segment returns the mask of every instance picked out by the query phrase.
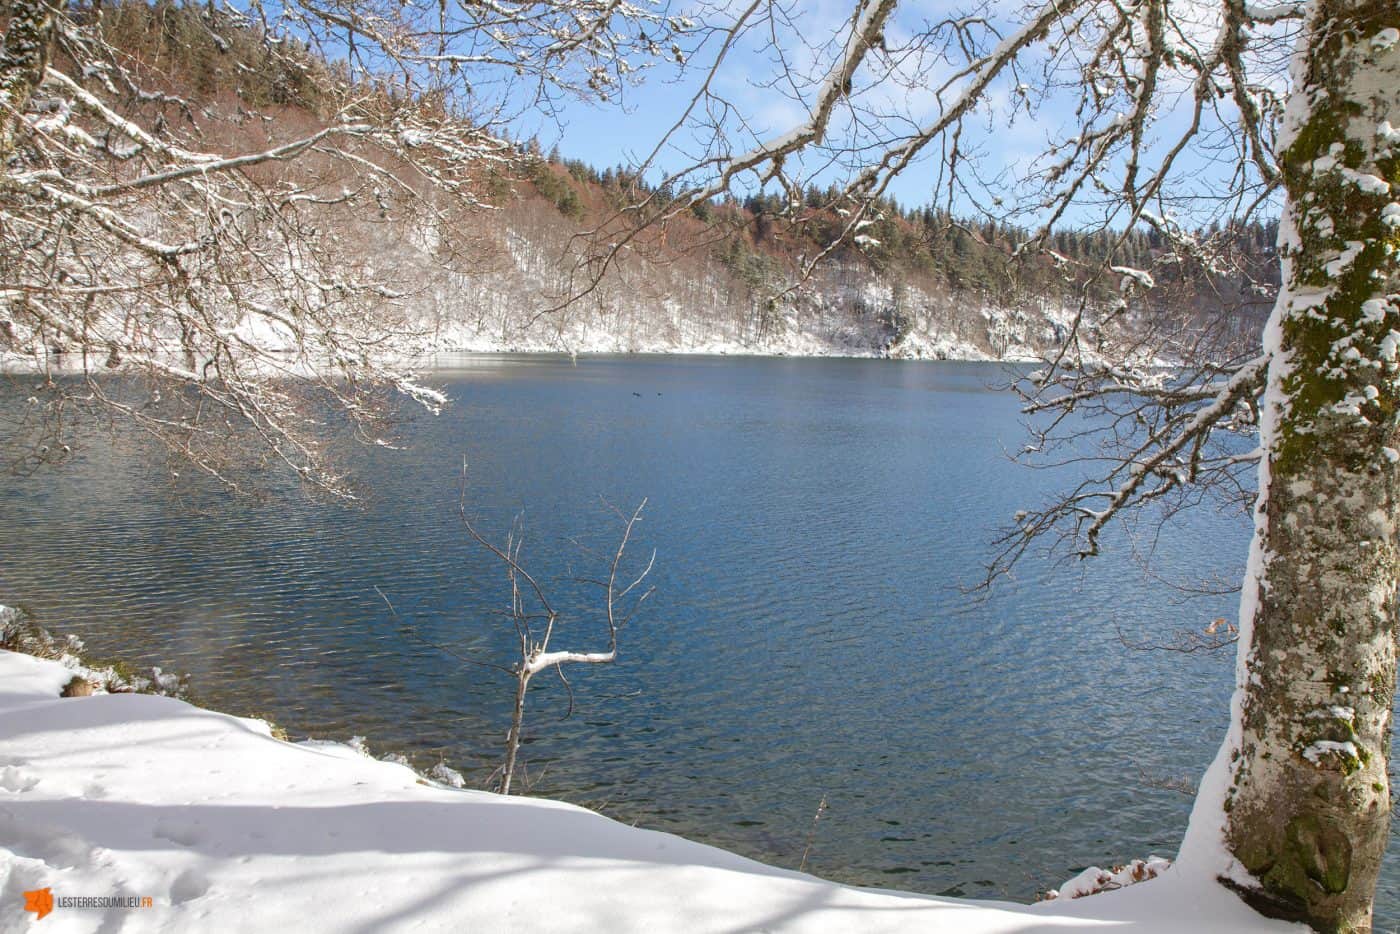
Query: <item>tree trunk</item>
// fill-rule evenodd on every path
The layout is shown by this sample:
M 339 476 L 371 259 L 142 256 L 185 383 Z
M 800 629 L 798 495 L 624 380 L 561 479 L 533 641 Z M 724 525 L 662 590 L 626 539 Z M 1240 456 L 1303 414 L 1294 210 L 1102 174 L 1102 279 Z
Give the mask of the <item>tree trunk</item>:
M 1280 238 L 1284 285 L 1264 339 L 1271 358 L 1261 429 L 1263 458 L 1255 538 L 1242 600 L 1240 661 L 1231 735 L 1206 782 L 1192 825 L 1182 857 L 1218 828 L 1235 866 L 1221 866 L 1223 879 L 1265 914 L 1303 921 L 1323 931 L 1369 931 L 1377 872 L 1389 838 L 1390 800 L 1387 773 L 1391 709 L 1396 675 L 1397 529 L 1400 387 L 1396 357 L 1400 341 L 1400 158 L 1400 6 L 1393 0 L 1313 0 L 1294 70 L 1282 150 L 1287 201 Z M 1201 808 L 1218 807 L 1213 823 Z
M 3 10 L 10 18 L 0 49 L 0 166 L 7 164 L 13 155 L 20 116 L 26 109 L 34 90 L 38 87 L 48 62 L 57 8 L 53 2 L 3 2 Z

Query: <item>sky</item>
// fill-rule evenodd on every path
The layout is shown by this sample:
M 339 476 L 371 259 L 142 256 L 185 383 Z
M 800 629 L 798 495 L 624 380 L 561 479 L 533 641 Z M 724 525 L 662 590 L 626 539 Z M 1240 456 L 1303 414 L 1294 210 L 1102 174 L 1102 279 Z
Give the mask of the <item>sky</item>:
M 850 29 L 852 10 L 849 0 L 796 0 L 785 8 L 788 14 L 756 31 L 729 56 L 716 78 L 714 92 L 733 108 L 725 122 L 737 152 L 796 127 L 807 117 L 818 81 L 784 81 L 784 73 L 822 77 Z M 564 157 L 580 159 L 599 168 L 643 160 L 684 112 L 705 72 L 703 67 L 679 75 L 675 67 L 663 65 L 644 74 L 642 84 L 625 89 L 621 102 L 565 101 L 554 119 L 533 115 L 518 124 L 517 133 L 538 137 L 545 152 L 557 144 Z M 1020 176 L 1051 146 L 1075 134 L 1077 86 L 1043 96 L 1033 114 L 1021 108 L 1013 124 L 1007 121 L 1016 103 L 1013 81 L 994 87 L 985 106 L 970 120 L 961 144 L 977 152 L 976 173 L 985 179 Z M 899 64 L 894 76 L 875 82 L 868 73 L 857 73 L 855 98 L 869 114 L 879 114 L 885 130 L 924 122 L 938 112 L 931 88 L 951 74 L 949 61 L 927 52 L 915 53 L 921 33 L 956 6 L 948 0 L 903 4 L 886 29 L 887 44 Z M 893 182 L 888 193 L 908 207 L 941 201 L 937 154 L 907 167 Z M 1187 153 L 1179 162 L 1183 184 L 1199 192 L 1228 191 L 1237 186 L 1232 161 L 1223 164 L 1205 150 Z M 1181 79 L 1173 86 L 1169 80 L 1156 113 L 1155 143 L 1148 150 L 1160 155 L 1186 126 L 1191 88 Z M 1197 48 L 1209 48 L 1218 30 L 1220 6 L 1213 0 L 1174 0 L 1172 10 Z M 980 7 L 1005 32 L 1015 27 L 1026 9 L 1018 0 L 989 0 Z M 1067 213 L 1064 227 L 1097 226 L 1101 208 L 1089 205 Z M 869 120 L 863 129 L 850 124 L 832 131 L 852 130 L 852 139 L 873 139 L 878 120 Z M 1283 92 L 1281 58 L 1260 69 Z M 688 162 L 683 153 L 672 151 L 662 154 L 661 165 L 669 170 Z M 705 64 L 713 58 L 715 44 L 702 45 L 691 62 Z M 841 172 L 828 169 L 815 175 L 818 182 L 840 181 Z M 704 146 L 681 133 L 682 147 L 693 155 Z M 953 204 L 959 213 L 973 214 L 971 201 L 959 196 Z M 1018 204 L 1018 191 L 1000 189 L 1012 205 Z M 1027 71 L 1033 97 L 1039 76 Z M 774 38 L 786 57 L 779 61 L 773 52 Z M 968 187 L 985 192 L 974 180 Z M 1226 102 L 1226 116 L 1236 116 Z
M 711 81 L 709 119 L 692 120 L 661 149 L 648 177 L 654 182 L 714 151 L 715 127 L 732 152 L 742 152 L 805 122 L 817 91 L 852 30 L 853 0 L 761 0 L 750 28 L 734 44 Z M 828 138 L 849 145 L 845 153 L 822 152 L 788 161 L 788 172 L 820 185 L 842 182 L 854 165 L 866 165 L 884 149 L 874 144 L 929 121 L 940 109 L 932 89 L 953 77 L 960 52 L 945 57 L 929 37 L 932 24 L 962 8 L 975 8 L 998 33 L 972 31 L 989 47 L 1024 21 L 1035 0 L 905 0 L 883 30 L 887 56 L 870 56 L 888 67 L 877 76 L 868 66 L 858 71 L 848 100 L 836 108 Z M 681 69 L 663 52 L 653 65 L 633 72 L 634 79 L 600 102 L 555 91 L 550 112 L 530 106 L 530 79 L 500 79 L 501 69 L 465 73 L 483 101 L 495 91 L 521 97 L 510 102 L 505 130 L 519 140 L 536 138 L 545 152 L 557 146 L 562 155 L 601 168 L 644 161 L 685 113 L 718 50 L 721 32 L 696 30 L 678 40 L 689 54 L 689 67 Z M 1025 177 L 1046 152 L 1080 130 L 1074 110 L 1082 84 L 1076 72 L 1053 76 L 1070 79 L 1059 89 L 1039 94 L 1045 80 L 1034 57 L 1025 71 L 995 83 L 959 138 L 965 154 L 974 154 L 961 176 L 966 190 L 953 192 L 955 212 L 975 218 L 974 199 L 990 210 L 1021 207 L 1023 225 L 1038 219 L 1027 189 L 1003 182 Z M 893 180 L 886 193 L 909 207 L 944 201 L 948 192 L 938 192 L 940 155 L 934 146 Z M 1170 0 L 1174 20 L 1195 52 L 1211 47 L 1220 21 L 1220 0 Z M 1160 154 L 1187 123 L 1184 104 L 1192 98 L 1183 79 L 1167 79 L 1147 152 Z M 1179 162 L 1183 184 L 1199 193 L 1231 191 L 1233 165 L 1203 152 L 1188 152 Z M 750 0 L 675 0 L 667 14 L 691 17 L 697 24 L 730 22 Z M 1102 207 L 1089 204 L 1068 212 L 1061 227 L 1090 227 L 1099 225 Z M 476 53 L 492 44 L 478 31 L 466 30 L 458 48 Z M 1050 37 L 1069 51 L 1060 62 L 1072 68 L 1086 50 L 1074 49 L 1075 38 Z M 333 29 L 321 49 L 333 56 L 345 48 Z M 756 178 L 741 178 L 733 190 L 742 195 L 756 190 Z M 404 8 L 433 25 L 428 6 Z M 1272 60 L 1264 71 L 1276 84 L 1283 70 Z M 993 203 L 986 180 L 994 180 L 1003 201 Z M 560 70 L 579 78 L 577 66 Z M 654 23 L 641 28 L 659 36 Z
M 731 122 L 738 150 L 778 135 L 806 120 L 814 88 L 810 81 L 796 85 L 780 78 L 787 72 L 821 75 L 836 50 L 835 37 L 843 38 L 849 28 L 852 6 L 844 0 L 802 0 L 791 5 L 790 16 L 773 25 L 786 57 L 779 62 L 768 42 L 771 32 L 759 31 L 740 48 L 730 53 L 716 80 L 716 91 L 740 113 L 744 126 Z M 577 158 L 600 168 L 644 159 L 683 114 L 716 50 L 714 42 L 703 45 L 692 61 L 699 66 L 684 74 L 668 63 L 644 72 L 641 83 L 624 89 L 619 102 L 566 101 L 557 119 L 535 115 L 519 122 L 519 132 L 537 136 L 546 152 L 555 144 L 566 158 Z M 935 171 L 931 164 L 915 164 L 896 180 L 889 193 L 905 205 L 921 205 L 934 200 Z M 891 87 L 877 104 L 888 113 L 927 117 L 933 110 L 914 99 L 918 93 Z M 1000 139 L 990 157 L 1010 163 L 1030 156 L 1029 137 L 1023 134 L 1018 140 Z M 909 5 L 918 12 L 902 21 L 906 27 L 950 4 L 941 0 Z M 671 169 L 689 161 L 673 152 L 662 163 Z M 826 172 L 820 178 L 833 181 L 838 173 Z M 698 142 L 689 151 L 698 151 Z

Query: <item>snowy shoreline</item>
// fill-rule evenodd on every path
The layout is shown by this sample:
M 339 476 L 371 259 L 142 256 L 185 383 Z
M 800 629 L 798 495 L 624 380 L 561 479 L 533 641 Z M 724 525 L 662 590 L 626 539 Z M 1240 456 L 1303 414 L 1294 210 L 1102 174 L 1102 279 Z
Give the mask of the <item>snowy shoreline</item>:
M 41 930 L 260 931 L 289 926 L 312 931 L 448 930 L 497 931 L 909 931 L 1021 932 L 1125 927 L 1136 931 L 1286 931 L 1289 926 L 1262 920 L 1221 887 L 1170 868 L 1160 878 L 1099 895 L 1029 905 L 935 897 L 838 885 L 663 833 L 633 828 L 565 802 L 461 790 L 426 780 L 405 766 L 369 758 L 347 744 L 282 742 L 265 723 L 201 709 L 170 697 L 130 694 L 59 697 L 75 671 L 59 662 L 0 650 L 0 929 L 17 930 L 38 923 L 23 894 L 47 889 L 53 898 L 123 895 L 150 899 L 150 908 L 77 909 L 58 902 Z
M 835 358 L 1015 363 L 1040 361 L 1041 357 L 1025 348 L 1013 348 L 1001 356 L 992 355 L 969 343 L 946 337 L 930 338 L 921 334 L 910 334 L 905 340 L 887 347 L 851 342 L 840 342 L 807 334 L 788 335 L 782 338 L 749 342 L 723 339 L 694 339 L 677 342 L 658 338 L 646 339 L 626 338 L 607 332 L 561 335 L 550 338 L 538 333 L 518 334 L 512 338 L 488 336 L 459 328 L 440 329 L 432 353 L 612 355 L 778 357 L 807 358 Z

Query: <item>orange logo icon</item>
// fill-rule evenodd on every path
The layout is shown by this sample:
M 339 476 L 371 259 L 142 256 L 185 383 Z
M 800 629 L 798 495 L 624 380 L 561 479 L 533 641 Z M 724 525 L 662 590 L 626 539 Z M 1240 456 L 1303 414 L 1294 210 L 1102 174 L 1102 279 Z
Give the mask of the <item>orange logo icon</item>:
M 54 901 L 51 889 L 46 887 L 38 890 L 28 891 L 23 893 L 25 901 L 24 910 L 35 912 L 38 919 L 42 919 L 53 910 Z

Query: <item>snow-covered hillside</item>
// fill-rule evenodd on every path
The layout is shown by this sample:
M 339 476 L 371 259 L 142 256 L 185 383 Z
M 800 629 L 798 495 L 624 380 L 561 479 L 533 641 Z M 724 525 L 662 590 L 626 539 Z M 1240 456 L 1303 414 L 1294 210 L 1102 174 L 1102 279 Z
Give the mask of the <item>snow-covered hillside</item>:
M 959 301 L 888 280 L 865 269 L 840 267 L 819 270 L 812 280 L 769 310 L 756 312 L 751 299 L 712 263 L 694 280 L 667 266 L 652 266 L 644 286 L 610 282 L 566 309 L 540 314 L 563 283 L 549 281 L 548 266 L 518 263 L 516 252 L 508 269 L 471 277 L 454 277 L 433 290 L 430 303 L 438 350 L 477 351 L 687 353 L 816 356 L 886 356 L 905 359 L 1038 360 L 1055 346 L 1070 315 L 1056 308 L 1010 309 Z M 903 327 L 890 325 L 898 314 Z
M 893 272 L 881 272 L 859 257 L 830 260 L 797 286 L 774 267 L 747 277 L 706 249 L 660 251 L 621 255 L 596 284 L 576 267 L 577 229 L 547 204 L 528 196 L 478 220 L 470 261 L 437 259 L 443 232 L 425 228 L 366 258 L 366 275 L 387 285 L 405 311 L 433 334 L 435 349 L 470 351 L 703 353 L 874 356 L 920 359 L 1013 360 L 1041 359 L 1064 338 L 1073 314 L 1047 300 L 1030 301 L 1025 307 L 1005 308 L 967 293 L 951 293 Z M 357 236 L 369 243 L 374 232 L 365 230 Z
M 425 781 L 405 766 L 375 760 L 340 744 L 291 744 L 273 738 L 266 724 L 199 709 L 173 698 L 131 694 L 59 697 L 74 672 L 56 662 L 0 651 L 0 931 L 444 931 L 501 932 L 914 931 L 1009 932 L 1093 930 L 1246 932 L 1289 929 L 1260 919 L 1220 887 L 1171 869 L 1158 879 L 1106 894 L 1029 906 L 919 896 L 836 885 L 668 835 L 630 827 L 565 803 L 460 790 Z M 149 896 L 151 907 L 66 907 L 69 897 Z

